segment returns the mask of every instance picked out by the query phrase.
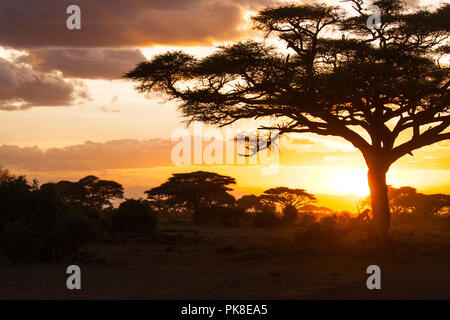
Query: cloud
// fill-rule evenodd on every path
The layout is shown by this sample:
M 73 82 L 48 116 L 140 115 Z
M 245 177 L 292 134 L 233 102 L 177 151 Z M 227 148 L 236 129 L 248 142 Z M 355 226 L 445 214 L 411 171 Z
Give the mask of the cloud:
M 63 49 L 41 50 L 32 50 L 28 51 L 28 55 L 19 57 L 16 61 L 30 63 L 34 69 L 45 72 L 60 71 L 65 78 L 107 79 L 109 80 L 120 79 L 122 75 L 131 69 L 137 64 L 147 59 L 139 49 Z
M 122 111 L 119 109 L 109 109 L 105 107 L 101 107 L 101 109 L 103 112 L 112 113 L 118 113 Z
M 9 145 L 0 146 L 0 164 L 6 167 L 24 170 L 49 171 L 68 170 L 101 170 L 116 169 L 139 168 L 149 168 L 161 166 L 171 166 L 172 164 L 170 157 L 172 146 L 176 143 L 166 139 L 152 139 L 144 141 L 129 139 L 115 140 L 102 143 L 88 141 L 83 144 L 70 146 L 62 148 L 51 148 L 45 151 L 36 146 L 32 147 L 21 147 Z
M 60 75 L 52 73 L 44 73 L 33 70 L 29 65 L 14 63 L 4 59 L 0 58 L 0 110 L 22 110 L 37 106 L 69 106 L 76 103 L 81 103 L 89 99 L 89 95 L 86 88 L 82 82 L 78 80 L 65 80 Z
M 81 30 L 69 30 L 66 26 L 66 20 L 69 16 L 66 12 L 67 7 L 74 1 L 64 0 L 23 0 L 19 1 L 0 1 L 0 45 L 23 49 L 38 48 L 46 48 L 129 47 L 148 46 L 156 44 L 210 44 L 216 41 L 229 41 L 242 37 L 244 31 L 239 28 L 243 22 L 243 9 L 257 8 L 272 2 L 267 0 L 127 0 L 79 0 L 75 2 L 81 9 Z
M 90 170 L 109 170 L 166 167 L 173 167 L 174 165 L 171 159 L 171 153 L 174 146 L 180 142 L 167 139 L 160 139 L 156 138 L 147 140 L 125 139 L 108 141 L 103 143 L 88 141 L 82 144 L 59 148 L 51 148 L 45 151 L 38 147 L 22 147 L 10 145 L 0 146 L 0 165 L 20 170 L 50 171 L 73 170 L 77 171 Z M 313 152 L 300 152 L 282 144 L 280 151 L 280 164 L 285 165 L 295 165 L 301 163 L 306 165 L 313 165 L 326 162 L 326 156 L 339 156 L 339 153 Z M 196 149 L 193 144 L 193 137 L 191 137 L 192 157 Z M 204 141 L 202 145 L 203 149 L 209 145 L 212 141 Z M 111 112 L 111 109 L 104 108 L 104 112 Z

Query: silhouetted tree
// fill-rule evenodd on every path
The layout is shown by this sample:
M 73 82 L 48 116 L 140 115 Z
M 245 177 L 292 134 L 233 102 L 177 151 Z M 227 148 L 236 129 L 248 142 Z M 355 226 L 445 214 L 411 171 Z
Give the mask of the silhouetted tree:
M 417 195 L 417 192 L 415 188 L 409 187 L 394 188 L 389 186 L 388 189 L 388 197 L 390 209 L 392 214 L 395 215 L 401 213 L 407 212 L 412 207 L 408 203 L 408 199 Z
M 429 195 L 421 195 L 416 198 L 415 205 L 415 209 L 417 213 L 425 215 L 432 216 L 438 215 L 441 210 L 446 207 L 450 207 L 450 195 L 444 194 L 433 194 Z
M 132 199 L 127 199 L 121 203 L 118 209 L 114 210 L 111 214 L 111 227 L 113 232 L 124 232 L 147 233 L 154 233 L 158 220 L 157 214 L 156 213 L 151 206 L 148 201 L 139 199 L 138 200 Z
M 295 206 L 291 205 L 287 205 L 282 211 L 283 215 L 283 219 L 286 223 L 291 224 L 297 220 L 298 216 L 298 210 Z
M 30 184 L 24 176 L 15 176 L 4 170 L 0 170 L 0 250 L 10 259 L 17 262 L 32 262 L 38 259 L 52 260 L 73 254 L 78 251 L 78 247 L 96 239 L 99 235 L 97 225 L 84 214 L 84 210 L 73 206 L 61 196 L 56 184 L 45 184 L 40 187 L 35 181 Z
M 149 198 L 153 198 L 155 195 L 167 197 L 168 203 L 179 204 L 183 204 L 189 209 L 193 211 L 193 217 L 195 222 L 200 222 L 202 213 L 208 208 L 231 204 L 235 202 L 234 197 L 227 192 L 233 190 L 227 186 L 235 183 L 235 179 L 229 176 L 225 176 L 210 172 L 199 171 L 190 173 L 177 173 L 168 179 L 168 181 L 159 186 L 146 191 L 145 192 Z
M 85 191 L 84 199 L 88 205 L 92 207 L 101 209 L 105 206 L 112 206 L 111 200 L 118 198 L 123 198 L 123 189 L 122 185 L 114 181 L 104 180 L 99 179 L 95 176 L 90 175 L 86 177 L 79 180 L 78 183 L 82 186 Z
M 264 205 L 266 206 L 263 206 L 262 210 L 256 214 L 253 220 L 253 225 L 256 227 L 261 228 L 273 228 L 279 226 L 281 220 L 277 217 L 275 207 L 268 205 Z
M 391 186 L 388 186 L 388 198 L 390 211 L 392 215 L 395 215 L 403 213 L 411 212 L 412 208 L 408 202 L 409 202 L 408 198 L 417 195 L 417 190 L 412 187 L 405 187 L 395 188 Z M 361 201 L 361 205 L 366 206 L 370 206 L 371 202 L 371 198 L 372 197 L 368 196 Z
M 0 235 L 9 223 L 21 219 L 25 219 L 29 213 L 31 208 L 31 202 L 32 186 L 28 184 L 25 176 L 16 176 L 10 173 L 8 170 L 0 168 Z
M 342 137 L 362 152 L 368 167 L 368 178 L 372 199 L 373 216 L 379 243 L 387 241 L 390 221 L 387 193 L 386 174 L 390 166 L 398 159 L 419 148 L 450 138 L 450 132 L 445 132 L 450 122 L 449 107 L 449 68 L 442 64 L 442 56 L 450 54 L 448 45 L 450 5 L 445 5 L 434 11 L 406 11 L 403 1 L 397 0 L 372 2 L 381 8 L 381 24 L 378 29 L 370 28 L 365 22 L 372 13 L 368 8 L 372 1 L 352 0 L 356 15 L 349 14 L 338 8 L 321 5 L 291 5 L 263 9 L 253 20 L 257 29 L 269 34 L 276 34 L 287 47 L 287 51 L 278 50 L 263 43 L 249 41 L 224 46 L 210 56 L 199 59 L 179 51 L 157 55 L 150 61 L 142 63 L 124 76 L 140 83 L 137 89 L 141 92 L 157 91 L 181 102 L 180 109 L 188 121 L 199 121 L 218 126 L 230 125 L 240 119 L 270 119 L 271 125 L 262 125 L 261 129 L 279 129 L 281 133 L 309 133 Z M 408 140 L 403 133 L 412 131 Z
M 112 207 L 111 200 L 123 198 L 124 194 L 124 190 L 122 185 L 114 181 L 102 180 L 95 176 L 91 175 L 81 178 L 78 182 L 62 181 L 55 184 L 62 197 L 69 201 L 100 210 L 106 206 Z
M 237 206 L 238 206 L 246 211 L 251 212 L 255 212 L 262 209 L 263 205 L 262 201 L 260 196 L 258 196 L 251 194 L 253 195 L 245 195 L 236 201 Z
M 424 218 L 435 216 L 444 208 L 450 206 L 450 195 L 442 194 L 426 194 L 418 193 L 416 189 L 408 186 L 404 187 L 396 188 L 389 186 L 388 189 L 388 193 L 389 205 L 392 215 L 407 214 L 411 214 L 420 216 Z M 367 204 L 371 202 L 370 196 L 363 200 L 363 204 Z
M 285 208 L 288 206 L 292 206 L 298 210 L 301 207 L 316 201 L 316 197 L 314 195 L 307 192 L 303 189 L 293 189 L 285 187 L 278 187 L 274 188 L 271 188 L 265 191 L 261 197 L 264 202 L 278 204 Z

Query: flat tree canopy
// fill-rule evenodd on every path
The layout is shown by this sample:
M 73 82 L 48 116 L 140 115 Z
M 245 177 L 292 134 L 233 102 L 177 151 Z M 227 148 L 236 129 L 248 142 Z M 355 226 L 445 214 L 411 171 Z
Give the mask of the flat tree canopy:
M 312 194 L 303 189 L 293 189 L 286 187 L 276 187 L 265 190 L 262 196 L 263 201 L 268 201 L 273 203 L 277 203 L 281 205 L 285 208 L 291 206 L 297 209 L 297 210 L 303 206 L 311 203 L 316 202 L 316 197 Z
M 340 8 L 321 5 L 289 5 L 263 9 L 253 19 L 256 28 L 269 35 L 277 36 L 286 49 L 271 46 L 264 42 L 246 41 L 224 46 L 210 56 L 200 59 L 179 51 L 162 54 L 140 64 L 124 76 L 140 83 L 137 88 L 141 92 L 161 92 L 180 102 L 179 109 L 188 122 L 199 121 L 219 126 L 229 125 L 241 119 L 253 119 L 270 120 L 271 125 L 262 125 L 263 129 L 279 129 L 281 133 L 308 133 L 342 137 L 362 152 L 368 167 L 368 177 L 371 193 L 374 230 L 379 243 L 387 243 L 390 220 L 385 173 L 395 161 L 417 149 L 449 138 L 449 55 L 450 5 L 445 5 L 433 11 L 421 9 L 412 12 L 399 0 L 383 0 L 379 1 L 348 0 L 354 9 L 350 12 Z M 376 29 L 367 25 L 367 20 L 374 12 L 369 8 L 373 3 L 381 9 L 381 25 Z
M 232 190 L 228 185 L 236 183 L 235 179 L 231 177 L 217 174 L 212 172 L 198 171 L 189 173 L 176 173 L 165 182 L 159 186 L 146 191 L 147 197 L 151 200 L 156 197 L 159 199 L 164 198 L 165 201 L 172 204 L 180 204 L 184 205 L 194 213 L 194 220 L 197 218 L 201 209 L 216 206 L 231 204 L 235 202 L 234 197 L 227 192 Z
M 105 206 L 112 207 L 112 199 L 121 199 L 124 195 L 124 190 L 122 185 L 114 181 L 104 180 L 92 175 L 89 175 L 79 180 L 78 182 L 74 182 L 62 180 L 55 184 L 60 195 L 67 200 L 97 209 L 101 209 Z M 44 186 L 54 184 L 52 183 L 42 185 Z

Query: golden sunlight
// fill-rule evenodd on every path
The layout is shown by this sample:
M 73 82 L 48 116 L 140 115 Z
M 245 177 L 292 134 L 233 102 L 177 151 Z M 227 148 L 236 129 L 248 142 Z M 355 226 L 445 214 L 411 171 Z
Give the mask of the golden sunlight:
M 329 188 L 334 190 L 334 193 L 339 194 L 354 194 L 362 197 L 364 196 L 368 196 L 370 192 L 368 185 L 367 178 L 367 170 L 362 168 L 336 168 L 333 172 L 328 181 L 330 182 Z

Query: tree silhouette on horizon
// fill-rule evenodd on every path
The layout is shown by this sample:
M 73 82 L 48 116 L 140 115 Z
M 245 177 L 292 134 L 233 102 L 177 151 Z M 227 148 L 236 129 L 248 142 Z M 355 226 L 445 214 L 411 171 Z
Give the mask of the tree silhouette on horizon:
M 285 208 L 291 206 L 298 210 L 303 206 L 317 201 L 316 197 L 312 194 L 308 193 L 305 189 L 293 189 L 286 187 L 276 187 L 265 190 L 261 196 L 262 202 L 266 201 L 270 203 L 276 203 L 281 205 Z
M 322 5 L 284 5 L 261 10 L 253 19 L 256 29 L 263 31 L 267 36 L 276 35 L 287 48 L 284 52 L 265 42 L 246 41 L 220 47 L 218 51 L 200 60 L 180 51 L 157 55 L 149 61 L 140 64 L 124 76 L 139 83 L 139 92 L 161 92 L 180 102 L 179 108 L 188 122 L 199 121 L 218 126 L 230 125 L 241 119 L 268 120 L 269 124 L 261 125 L 261 129 L 277 129 L 281 133 L 312 133 L 320 135 L 340 137 L 348 141 L 361 152 L 367 164 L 375 238 L 380 245 L 386 244 L 389 237 L 390 218 L 386 174 L 395 161 L 419 148 L 450 138 L 449 91 L 449 69 L 444 60 L 450 52 L 448 44 L 450 5 L 446 4 L 433 11 L 419 9 L 414 11 L 407 9 L 404 2 L 399 0 L 380 1 L 350 0 L 354 10 L 351 15 L 341 8 Z M 373 14 L 369 8 L 373 3 L 381 9 L 381 24 L 378 29 L 370 28 L 365 21 Z
M 112 207 L 113 205 L 111 201 L 115 199 L 122 199 L 124 196 L 124 189 L 122 185 L 114 181 L 104 180 L 92 175 L 89 175 L 76 182 L 74 182 L 63 180 L 56 183 L 48 183 L 43 185 L 42 187 L 54 185 L 56 186 L 59 192 L 66 200 L 94 208 L 100 210 L 105 206 Z
M 235 184 L 236 180 L 232 177 L 226 176 L 211 172 L 199 171 L 188 173 L 175 173 L 165 182 L 159 186 L 145 191 L 148 199 L 152 200 L 156 197 L 159 201 L 164 198 L 166 202 L 173 205 L 180 204 L 193 211 L 193 219 L 198 222 L 202 209 L 231 204 L 235 203 L 235 198 L 228 192 L 233 190 L 228 185 Z

